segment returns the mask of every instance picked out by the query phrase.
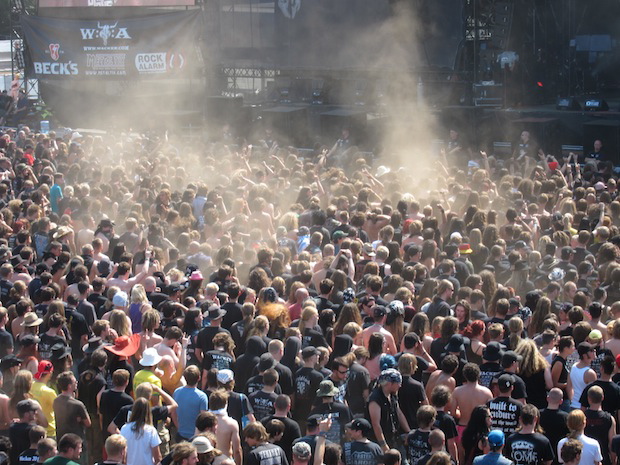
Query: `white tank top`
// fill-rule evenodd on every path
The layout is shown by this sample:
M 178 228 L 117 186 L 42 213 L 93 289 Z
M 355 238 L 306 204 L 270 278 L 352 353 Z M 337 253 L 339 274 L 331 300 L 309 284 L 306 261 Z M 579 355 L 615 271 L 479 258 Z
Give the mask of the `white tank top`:
M 576 364 L 572 366 L 569 374 L 571 381 L 573 389 L 573 397 L 571 400 L 570 406 L 574 408 L 580 408 L 581 406 L 579 400 L 584 389 L 585 389 L 586 385 L 584 380 L 584 376 L 586 372 L 591 367 L 587 366 L 582 368 L 578 368 Z

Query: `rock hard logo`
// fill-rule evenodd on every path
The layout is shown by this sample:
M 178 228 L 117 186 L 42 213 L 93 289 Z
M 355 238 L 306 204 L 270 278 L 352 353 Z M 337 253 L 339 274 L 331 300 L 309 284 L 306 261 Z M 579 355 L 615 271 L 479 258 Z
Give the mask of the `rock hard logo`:
M 49 47 L 50 56 L 53 61 L 58 61 L 59 58 L 60 46 L 57 42 L 56 44 L 49 44 L 48 49 Z
M 80 28 L 82 40 L 88 40 L 101 39 L 104 46 L 107 46 L 110 39 L 118 40 L 119 39 L 131 39 L 131 37 L 127 31 L 127 28 L 123 27 L 118 27 L 118 21 L 113 24 L 105 24 L 97 23 L 97 29 L 92 28 Z

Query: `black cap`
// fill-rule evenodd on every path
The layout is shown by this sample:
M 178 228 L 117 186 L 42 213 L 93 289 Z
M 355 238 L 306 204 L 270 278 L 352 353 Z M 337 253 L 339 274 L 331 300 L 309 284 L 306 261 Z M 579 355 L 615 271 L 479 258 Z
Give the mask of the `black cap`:
M 258 371 L 261 372 L 274 368 L 277 364 L 278 363 L 273 357 L 270 353 L 265 353 L 260 356 L 260 359 L 258 367 Z
M 484 360 L 493 361 L 498 361 L 502 358 L 503 354 L 502 347 L 500 343 L 496 341 L 490 341 L 487 345 L 482 354 Z
M 319 351 L 313 346 L 308 346 L 302 350 L 302 358 L 305 360 L 315 355 L 319 356 Z
M 506 390 L 508 389 L 515 384 L 515 378 L 513 375 L 507 374 L 503 374 L 499 377 L 498 382 L 498 387 L 502 390 Z
M 15 354 L 9 354 L 2 358 L 0 362 L 0 370 L 5 370 L 15 366 L 17 366 L 22 363 L 22 360 L 18 358 Z
M 523 359 L 523 357 L 515 352 L 511 350 L 504 352 L 504 353 L 502 357 L 502 361 L 501 363 L 504 368 L 506 368 L 510 366 L 515 362 L 521 362 Z
M 313 414 L 315 415 L 311 415 L 307 418 L 307 422 L 306 424 L 307 428 L 316 428 L 322 420 L 323 418 L 322 416 L 318 414 Z
M 375 318 L 380 318 L 386 315 L 387 314 L 387 310 L 385 306 L 381 305 L 375 305 L 372 310 L 373 310 L 373 314 Z
M 589 352 L 595 349 L 595 346 L 587 342 L 581 342 L 577 347 L 577 352 L 580 357 Z
M 450 337 L 448 344 L 445 347 L 446 352 L 450 352 L 455 353 L 460 352 L 465 350 L 464 344 L 465 340 L 461 334 L 455 334 Z
M 364 418 L 357 418 L 346 424 L 346 428 L 353 430 L 360 431 L 365 435 L 371 431 L 372 427 L 369 421 Z
M 508 300 L 511 307 L 512 306 L 520 307 L 520 302 L 519 300 L 515 298 L 512 298 Z

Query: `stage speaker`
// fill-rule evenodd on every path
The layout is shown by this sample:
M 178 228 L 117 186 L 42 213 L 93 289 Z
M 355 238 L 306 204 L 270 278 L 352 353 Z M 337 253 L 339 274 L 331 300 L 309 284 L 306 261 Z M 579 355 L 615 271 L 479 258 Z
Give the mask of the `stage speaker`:
M 556 104 L 556 109 L 566 111 L 580 111 L 581 107 L 578 101 L 573 97 L 559 97 Z
M 602 99 L 589 99 L 584 102 L 584 107 L 586 111 L 600 112 L 601 111 L 608 111 L 609 107 L 606 101 Z

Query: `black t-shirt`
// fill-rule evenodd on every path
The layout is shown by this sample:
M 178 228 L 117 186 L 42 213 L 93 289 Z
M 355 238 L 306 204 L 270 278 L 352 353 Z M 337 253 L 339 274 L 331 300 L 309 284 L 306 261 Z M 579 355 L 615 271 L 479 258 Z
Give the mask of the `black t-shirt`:
M 555 456 L 554 451 L 548 438 L 539 433 L 528 434 L 514 433 L 507 438 L 503 454 L 513 461 L 515 465 L 538 465 L 543 462 L 553 460 Z
M 496 362 L 485 362 L 479 366 L 480 370 L 480 375 L 479 384 L 490 389 L 492 381 L 496 374 L 502 371 L 502 368 L 500 364 Z
M 278 363 L 275 368 L 279 375 L 279 379 L 278 383 L 282 389 L 282 393 L 291 396 L 295 391 L 293 380 L 293 375 L 290 369 L 286 366 L 280 363 Z
M 92 293 L 87 297 L 87 301 L 91 303 L 94 306 L 97 318 L 101 319 L 101 318 L 105 312 L 104 306 L 107 301 L 107 298 L 101 294 L 96 293 Z M 156 309 L 156 306 L 152 307 Z
M 245 392 L 248 396 L 253 393 L 262 389 L 264 386 L 263 375 L 256 375 L 251 377 L 246 384 L 246 388 Z M 275 388 L 275 392 L 277 395 L 282 394 L 282 390 L 278 382 Z
M 282 449 L 276 445 L 268 443 L 265 443 L 254 448 L 248 455 L 246 460 L 244 460 L 244 465 L 288 465 L 288 461 Z
M 521 409 L 523 404 L 513 398 L 502 396 L 490 400 L 487 404 L 491 412 L 493 429 L 500 429 L 507 435 L 513 433 L 518 428 Z
M 81 337 L 89 334 L 89 329 L 85 319 L 77 310 L 70 308 L 65 308 L 65 315 L 67 319 L 67 326 L 69 329 L 71 336 L 71 346 L 73 358 L 81 358 L 83 354 L 82 350 Z
M 407 437 L 407 457 L 410 465 L 417 465 L 420 459 L 430 452 L 431 448 L 428 439 L 431 431 L 421 431 L 417 429 L 410 432 Z
M 510 396 L 514 399 L 527 399 L 527 392 L 525 383 L 522 378 L 518 375 L 514 373 L 510 373 L 503 371 L 501 371 L 494 376 L 492 384 L 496 386 L 493 387 L 497 390 L 496 384 L 499 378 L 503 374 L 507 374 L 512 375 L 515 381 L 513 390 Z M 495 394 L 499 396 L 499 392 L 494 391 L 492 390 Z
M 369 388 L 371 380 L 370 375 L 367 369 L 355 361 L 350 367 L 346 383 L 347 388 L 345 397 L 353 415 L 360 415 L 365 413 L 365 402 L 363 392 Z
M 17 422 L 10 425 L 9 430 L 9 437 L 11 444 L 10 455 L 10 464 L 17 464 L 20 452 L 29 449 L 30 444 L 29 433 L 33 425 L 26 423 Z
M 81 374 L 78 386 L 78 399 L 83 402 L 90 414 L 94 414 L 97 413 L 97 407 L 96 398 L 101 389 L 107 387 L 107 384 L 104 376 L 102 372 L 91 367 Z
M 437 411 L 437 415 L 434 427 L 440 429 L 444 433 L 446 441 L 457 437 L 458 435 L 457 427 L 456 423 L 454 419 L 451 415 L 446 412 L 442 411 Z
M 315 435 L 308 435 L 299 438 L 294 441 L 293 444 L 295 444 L 299 442 L 305 442 L 310 446 L 311 450 L 311 455 L 308 464 L 313 464 L 314 462 L 314 454 L 316 447 L 316 440 L 317 436 Z M 326 440 L 325 445 L 333 444 L 330 440 Z
M 45 360 L 50 360 L 52 353 L 51 348 L 56 344 L 60 343 L 66 345 L 65 339 L 57 335 L 51 336 L 44 332 L 40 337 L 40 341 L 38 346 L 39 350 L 40 359 Z
M 218 350 L 210 350 L 204 355 L 203 362 L 203 369 L 208 370 L 212 368 L 216 368 L 217 370 L 221 370 L 226 369 L 233 370 L 234 360 L 232 356 L 226 352 Z
M 222 327 L 229 330 L 235 322 L 241 321 L 243 317 L 242 312 L 242 307 L 239 303 L 235 302 L 227 302 L 222 305 L 222 309 L 226 310 L 226 314 L 223 318 L 222 323 Z
M 360 441 L 346 442 L 342 449 L 342 460 L 345 465 L 376 465 L 383 454 L 382 449 L 375 443 L 370 441 L 364 442 Z
M 398 392 L 399 399 L 406 399 L 406 401 L 399 404 L 408 423 L 411 428 L 417 428 L 416 415 L 420 405 L 427 399 L 423 384 L 408 375 L 404 375 L 402 385 Z
M 327 439 L 335 443 L 342 443 L 345 432 L 345 426 L 351 419 L 351 415 L 349 409 L 345 404 L 338 402 L 332 402 L 328 403 L 324 403 L 313 409 L 310 415 L 319 414 L 324 419 L 331 415 L 332 419 L 332 424 L 330 429 L 327 433 Z
M 420 459 L 418 460 L 417 465 L 426 465 L 436 452 L 435 453 L 431 452 L 430 452 Z M 452 465 L 456 465 L 456 464 L 453 458 L 451 456 L 450 460 Z
M 265 418 L 275 414 L 275 409 L 274 405 L 278 395 L 274 392 L 266 392 L 262 390 L 258 390 L 248 396 L 251 405 L 254 411 L 254 415 L 257 421 L 261 421 Z
M 225 328 L 219 327 L 210 326 L 202 329 L 198 334 L 196 343 L 198 348 L 202 350 L 202 354 L 205 354 L 210 351 L 214 349 L 213 342 L 212 343 L 213 337 L 221 332 L 224 332 L 230 334 Z
M 34 465 L 38 463 L 39 458 L 36 447 L 35 449 L 28 448 L 30 449 L 25 450 L 18 455 L 18 460 L 17 465 Z
M 253 410 L 247 395 L 232 391 L 229 394 L 227 412 L 229 416 L 237 421 L 241 432 L 242 430 L 242 418 L 253 412 Z
M 302 339 L 302 347 L 304 348 L 310 346 L 318 347 L 320 346 L 328 348 L 329 346 L 324 336 L 321 331 L 315 329 L 309 328 L 305 328 L 304 335 Z
M 119 430 L 128 422 L 130 417 L 132 404 L 121 407 L 121 408 L 114 418 L 114 423 L 118 428 Z M 161 421 L 165 421 L 169 415 L 167 406 L 156 406 L 151 408 L 153 424 L 155 427 Z
M 310 367 L 302 367 L 296 372 L 295 381 L 295 408 L 293 411 L 293 417 L 295 420 L 305 422 L 312 408 L 320 382 L 324 379 L 320 372 Z
M 7 355 L 11 352 L 14 347 L 13 338 L 9 332 L 4 329 L 0 329 L 0 359 Z
M 603 458 L 602 464 L 606 465 L 611 465 L 609 450 L 608 434 L 612 426 L 612 417 L 608 412 L 601 410 L 595 411 L 588 408 L 585 412 L 586 420 L 586 426 L 584 432 L 585 435 L 598 441 L 600 445 Z
M 554 451 L 557 450 L 557 445 L 559 441 L 567 436 L 569 432 L 566 422 L 568 416 L 567 412 L 560 410 L 553 410 L 548 408 L 540 411 L 540 418 L 539 423 L 545 432 L 546 437 L 548 438 Z
M 267 425 L 271 419 L 276 419 L 282 421 L 284 425 L 284 432 L 281 440 L 274 443 L 279 446 L 284 450 L 289 462 L 292 460 L 292 451 L 291 449 L 294 441 L 301 437 L 301 431 L 298 423 L 290 418 L 286 417 L 282 417 L 271 415 L 260 421 L 265 425 Z
M 105 432 L 108 427 L 123 406 L 133 405 L 133 398 L 124 392 L 120 392 L 109 389 L 102 393 L 100 401 L 100 412 L 102 416 L 102 427 Z
M 583 391 L 579 400 L 582 406 L 588 408 L 589 404 L 587 396 L 589 389 L 594 386 L 598 386 L 602 388 L 604 395 L 601 407 L 605 411 L 615 416 L 616 409 L 620 408 L 620 386 L 612 381 L 596 380 L 588 385 Z

